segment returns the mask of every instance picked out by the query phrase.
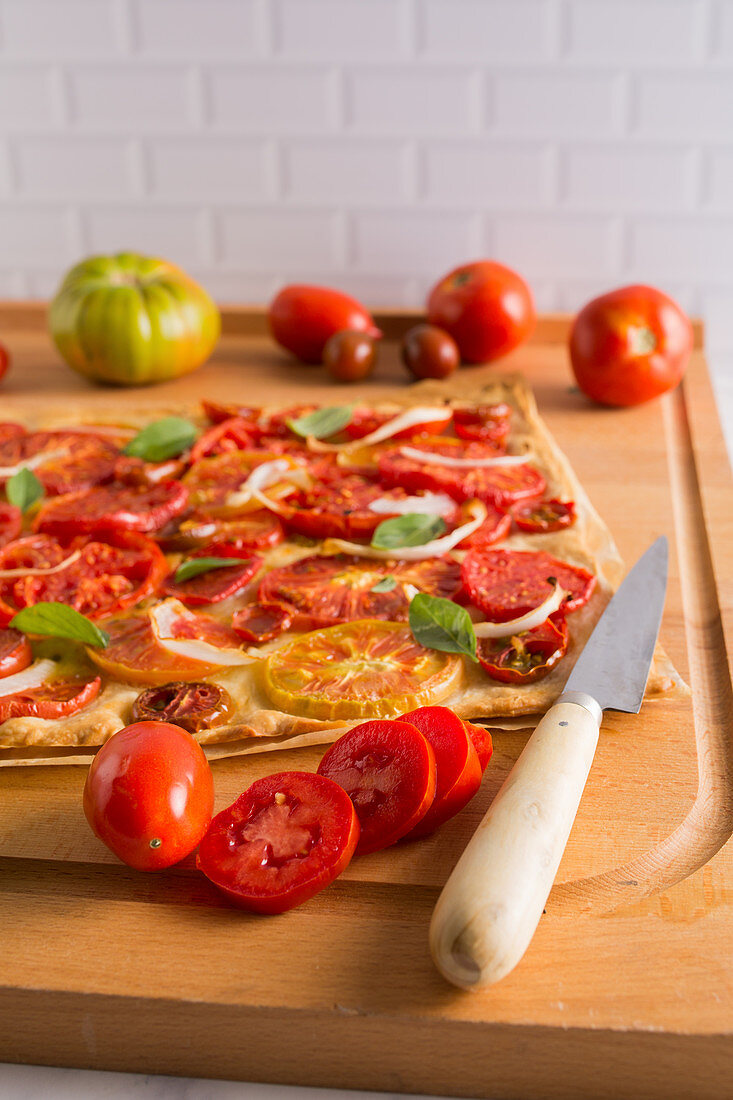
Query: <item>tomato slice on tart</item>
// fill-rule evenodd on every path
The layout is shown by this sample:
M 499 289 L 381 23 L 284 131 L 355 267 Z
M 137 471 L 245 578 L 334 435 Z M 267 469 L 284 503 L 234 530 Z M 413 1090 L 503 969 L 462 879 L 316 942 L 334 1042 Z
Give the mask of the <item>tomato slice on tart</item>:
M 596 585 L 596 577 L 584 568 L 557 559 L 544 551 L 523 551 L 500 548 L 478 549 L 468 551 L 462 565 L 462 576 L 471 601 L 493 622 L 508 621 L 521 616 L 542 604 L 551 593 L 556 581 L 568 595 L 562 606 L 563 613 L 569 613 L 584 605 L 588 600 Z
M 21 632 L 11 627 L 0 628 L 0 680 L 21 671 L 30 665 L 32 658 L 31 647 L 27 637 Z
M 204 681 L 178 681 L 147 688 L 136 698 L 132 708 L 132 722 L 145 721 L 167 722 L 181 727 L 192 735 L 229 722 L 235 710 L 234 702 L 228 692 L 218 685 Z
M 305 634 L 283 645 L 267 657 L 263 672 L 265 690 L 272 702 L 286 712 L 326 720 L 385 717 L 444 698 L 459 685 L 462 674 L 462 659 L 455 655 L 426 649 L 415 641 L 407 625 L 371 619 L 347 623 Z
M 232 625 L 242 640 L 252 644 L 261 644 L 272 640 L 291 628 L 293 620 L 293 610 L 282 604 L 270 603 L 257 603 L 248 605 L 235 612 L 232 618 Z
M 156 532 L 185 510 L 189 497 L 184 485 L 177 481 L 165 481 L 157 484 L 130 485 L 118 482 L 66 494 L 43 504 L 34 523 L 35 530 L 49 533 L 61 538 L 70 538 L 82 532 L 105 533 L 124 530 L 145 533 Z
M 395 843 L 417 825 L 432 805 L 436 790 L 436 760 L 432 747 L 420 731 L 405 718 L 397 721 L 380 719 L 358 725 L 339 738 L 326 752 L 317 769 L 318 774 L 330 778 L 345 790 L 355 807 L 361 829 L 357 854 L 364 854 L 382 849 Z
M 185 474 L 182 481 L 188 491 L 190 506 L 196 510 L 208 511 L 226 509 L 227 498 L 234 492 L 238 491 L 255 468 L 265 462 L 283 457 L 275 452 L 256 450 L 237 450 L 214 455 L 200 459 Z M 255 501 L 238 507 L 237 512 L 257 510 L 262 506 Z
M 284 527 L 279 517 L 265 508 L 232 518 L 227 518 L 202 511 L 196 511 L 186 516 L 173 531 L 160 533 L 159 540 L 166 549 L 176 550 L 202 546 L 217 556 L 246 556 L 252 552 L 268 549 L 281 543 L 285 536 Z M 213 544 L 219 547 L 215 552 L 212 548 Z
M 99 694 L 101 687 L 101 677 L 95 677 L 91 679 L 75 678 L 59 678 L 33 688 L 7 696 L 0 696 L 0 724 L 12 718 L 38 718 L 52 720 L 71 716 L 90 704 Z
M 212 423 L 218 423 L 235 417 L 246 420 L 254 426 L 261 414 L 261 408 L 257 407 L 244 406 L 236 404 L 214 402 L 204 399 L 201 403 L 204 413 Z
M 559 615 L 550 618 L 536 628 L 502 639 L 478 639 L 477 654 L 480 664 L 491 678 L 500 682 L 520 685 L 536 681 L 546 676 L 566 652 L 568 641 L 568 629 L 564 616 Z
M 345 436 L 349 439 L 355 440 L 363 438 L 372 432 L 393 420 L 404 410 L 398 409 L 388 412 L 376 410 L 366 407 L 357 407 L 353 412 L 350 421 L 343 430 Z M 406 440 L 415 439 L 422 436 L 438 436 L 450 426 L 453 418 L 453 410 L 447 405 L 444 410 L 444 418 L 415 424 L 399 432 L 391 438 L 398 440 Z
M 162 481 L 177 480 L 186 469 L 186 462 L 180 458 L 174 458 L 159 462 L 147 462 L 137 457 L 120 454 L 115 465 L 114 480 L 125 484 L 138 485 L 145 485 Z
M 165 595 L 179 599 L 186 604 L 193 606 L 200 606 L 217 603 L 229 598 L 245 588 L 261 568 L 262 559 L 257 557 L 241 558 L 241 564 L 214 568 L 183 581 L 176 582 L 174 573 L 169 576 L 163 587 Z M 201 551 L 198 556 L 204 556 Z M 218 556 L 213 554 L 205 556 Z
M 294 630 L 310 630 L 359 619 L 382 619 L 394 622 L 407 621 L 409 602 L 404 586 L 409 584 L 430 595 L 456 600 L 461 596 L 463 587 L 460 564 L 448 556 L 417 562 L 390 562 L 372 561 L 346 555 L 323 556 L 312 555 L 270 571 L 263 577 L 258 590 L 258 600 L 262 603 L 280 603 L 292 609 Z M 389 578 L 395 581 L 394 585 L 386 590 L 373 590 Z
M 413 839 L 430 834 L 460 811 L 473 797 L 481 785 L 482 769 L 477 752 L 462 720 L 446 707 L 436 706 L 425 706 L 402 715 L 401 721 L 413 724 L 430 743 L 436 759 L 436 788 L 434 800 L 423 816 L 404 839 Z
M 22 529 L 22 512 L 16 505 L 0 503 L 0 547 L 4 546 L 10 542 L 18 538 Z
M 332 882 L 349 863 L 359 839 L 359 824 L 353 804 L 344 790 L 331 780 L 318 774 L 302 772 L 280 772 L 255 781 L 234 803 L 214 818 L 200 845 L 196 862 L 198 869 L 237 906 L 262 914 L 282 913 L 306 901 Z
M 88 647 L 87 651 L 90 658 L 112 678 L 126 682 L 149 684 L 163 684 L 183 680 L 198 680 L 221 668 L 215 661 L 200 660 L 174 653 L 162 646 L 155 637 L 149 615 L 145 612 L 137 612 L 104 621 L 101 625 L 110 636 L 109 644 L 103 649 Z M 208 615 L 193 612 L 190 617 L 180 620 L 180 629 L 174 628 L 176 638 L 202 641 L 218 648 L 227 649 L 239 647 L 240 639 L 230 626 Z
M 258 433 L 255 425 L 252 421 L 239 416 L 233 416 L 215 424 L 201 435 L 193 447 L 191 453 L 191 462 L 195 463 L 203 458 L 234 451 L 251 449 L 256 439 Z
M 475 441 L 487 441 L 504 450 L 510 434 L 512 410 L 508 404 L 502 402 L 492 405 L 484 405 L 461 407 L 453 407 L 453 426 L 457 436 L 461 439 Z
M 17 463 L 22 453 L 22 445 L 21 441 L 28 433 L 24 426 L 16 422 L 0 421 L 0 465 L 13 465 Z
M 34 472 L 48 494 L 53 496 L 90 488 L 112 479 L 120 451 L 111 440 L 86 432 L 58 430 L 32 432 L 23 437 L 21 460 L 32 458 L 36 459 L 48 452 L 48 460 L 34 466 Z
M 554 498 L 535 501 L 521 501 L 511 506 L 510 515 L 516 526 L 520 530 L 527 533 L 545 533 L 554 532 L 569 527 L 574 523 L 576 516 L 574 501 L 562 501 Z
M 456 548 L 461 550 L 494 545 L 500 542 L 510 534 L 512 520 L 511 516 L 490 502 L 485 504 L 487 511 L 487 516 L 479 528 L 460 542 Z

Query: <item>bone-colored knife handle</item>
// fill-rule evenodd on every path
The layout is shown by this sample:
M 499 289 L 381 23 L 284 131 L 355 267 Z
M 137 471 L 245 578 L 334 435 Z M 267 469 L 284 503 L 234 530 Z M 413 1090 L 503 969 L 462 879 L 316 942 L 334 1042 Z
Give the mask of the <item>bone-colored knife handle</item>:
M 570 692 L 547 712 L 531 737 L 445 885 L 435 909 L 430 928 L 430 948 L 436 966 L 451 983 L 470 990 L 488 985 L 504 977 L 520 961 L 535 931 L 554 880 L 574 820 L 596 749 L 602 712 L 592 697 Z

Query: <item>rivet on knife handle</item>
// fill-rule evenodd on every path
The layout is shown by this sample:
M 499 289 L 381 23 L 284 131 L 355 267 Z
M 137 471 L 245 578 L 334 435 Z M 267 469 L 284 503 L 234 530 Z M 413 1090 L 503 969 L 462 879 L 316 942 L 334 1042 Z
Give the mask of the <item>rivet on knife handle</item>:
M 601 713 L 600 707 L 561 698 L 542 719 L 449 878 L 435 908 L 430 929 L 430 948 L 436 966 L 449 981 L 468 990 L 494 983 L 506 975 L 521 959 L 536 929 L 562 857 L 596 749 Z

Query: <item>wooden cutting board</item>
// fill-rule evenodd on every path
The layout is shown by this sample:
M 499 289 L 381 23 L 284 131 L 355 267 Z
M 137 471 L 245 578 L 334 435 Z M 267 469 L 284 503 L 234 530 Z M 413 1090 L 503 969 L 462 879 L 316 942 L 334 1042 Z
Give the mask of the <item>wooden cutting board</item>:
M 188 862 L 161 875 L 143 875 L 123 866 L 91 835 L 80 808 L 85 769 L 60 766 L 0 769 L 0 1060 L 161 1073 L 494 1098 L 720 1098 L 730 1094 L 733 1075 L 733 860 L 730 845 L 718 852 L 733 828 L 733 707 L 726 647 L 733 639 L 733 495 L 728 464 L 697 327 L 697 347 L 683 387 L 661 400 L 629 411 L 593 408 L 573 386 L 566 354 L 567 318 L 543 318 L 532 341 L 501 364 L 527 374 L 545 418 L 630 564 L 663 532 L 672 542 L 670 585 L 660 640 L 693 688 L 693 699 L 645 703 L 640 715 L 606 714 L 597 759 L 543 920 L 524 960 L 502 983 L 484 992 L 466 994 L 446 985 L 431 965 L 426 941 L 430 914 L 444 880 L 525 742 L 529 731 L 500 732 L 481 793 L 461 815 L 428 840 L 358 859 L 333 886 L 302 908 L 277 918 L 256 918 L 230 908 Z M 46 336 L 40 306 L 0 305 L 0 331 L 15 365 L 0 389 L 0 420 L 51 410 L 124 410 L 124 406 L 168 406 L 202 397 L 250 403 L 307 398 L 328 404 L 406 384 L 395 344 L 385 343 L 375 378 L 349 391 L 329 383 L 322 370 L 287 362 L 264 336 L 263 316 L 257 310 L 225 310 L 225 336 L 212 363 L 194 376 L 142 392 L 93 388 L 63 367 Z M 214 763 L 218 810 L 257 777 L 280 768 L 315 769 L 318 749 Z M 415 318 L 395 313 L 378 319 L 393 338 Z M 469 368 L 478 383 L 498 368 Z

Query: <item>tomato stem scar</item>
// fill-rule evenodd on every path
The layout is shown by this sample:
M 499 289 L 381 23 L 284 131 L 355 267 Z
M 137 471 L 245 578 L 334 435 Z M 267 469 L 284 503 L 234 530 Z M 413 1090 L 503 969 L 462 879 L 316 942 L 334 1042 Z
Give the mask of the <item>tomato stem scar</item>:
M 149 844 L 150 848 L 155 849 L 160 848 L 162 844 L 162 840 L 156 837 L 151 839 Z

